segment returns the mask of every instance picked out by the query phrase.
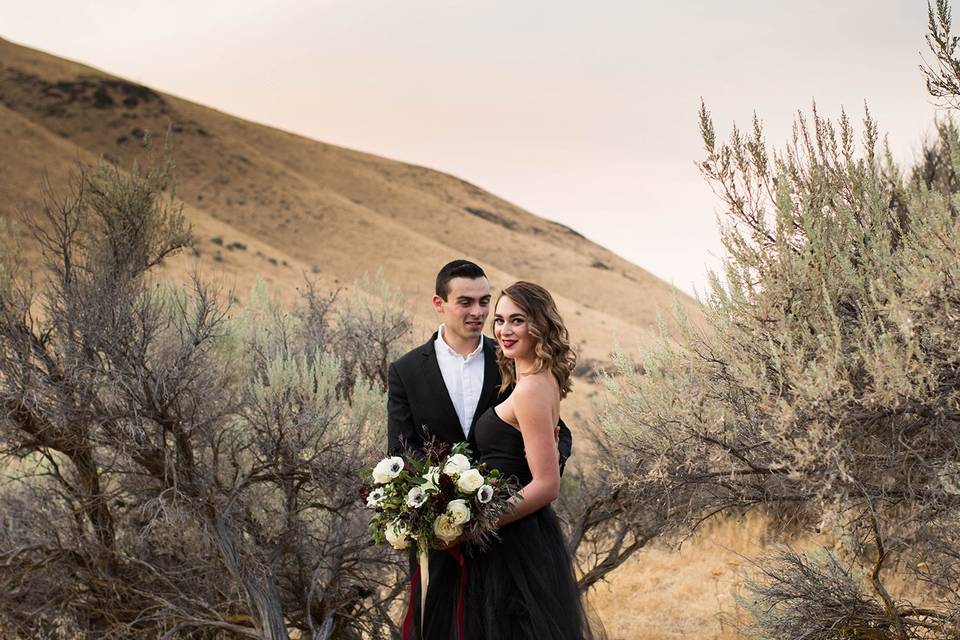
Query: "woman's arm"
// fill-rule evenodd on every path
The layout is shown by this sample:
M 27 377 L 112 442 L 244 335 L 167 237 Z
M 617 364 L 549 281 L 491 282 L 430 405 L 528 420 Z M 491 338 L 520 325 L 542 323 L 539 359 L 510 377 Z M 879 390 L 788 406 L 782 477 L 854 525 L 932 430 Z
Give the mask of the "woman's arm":
M 535 377 L 524 381 L 516 388 L 511 396 L 512 407 L 522 435 L 528 465 L 533 479 L 519 491 L 523 500 L 511 500 L 515 508 L 501 516 L 499 524 L 501 526 L 520 519 L 551 503 L 558 497 L 560 486 L 559 457 L 555 432 L 557 420 L 554 413 L 554 405 L 556 401 L 556 390 L 549 379 L 542 377 Z

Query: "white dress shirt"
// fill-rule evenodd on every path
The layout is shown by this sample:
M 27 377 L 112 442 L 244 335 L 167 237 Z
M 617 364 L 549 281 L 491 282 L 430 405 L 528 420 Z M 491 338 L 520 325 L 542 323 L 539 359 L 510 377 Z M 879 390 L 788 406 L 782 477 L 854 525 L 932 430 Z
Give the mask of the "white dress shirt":
M 450 347 L 444 339 L 444 326 L 440 325 L 435 343 L 435 348 L 438 364 L 448 393 L 460 422 L 465 438 L 468 437 L 476 408 L 482 392 L 485 365 L 482 336 L 477 348 L 467 356 L 463 356 Z

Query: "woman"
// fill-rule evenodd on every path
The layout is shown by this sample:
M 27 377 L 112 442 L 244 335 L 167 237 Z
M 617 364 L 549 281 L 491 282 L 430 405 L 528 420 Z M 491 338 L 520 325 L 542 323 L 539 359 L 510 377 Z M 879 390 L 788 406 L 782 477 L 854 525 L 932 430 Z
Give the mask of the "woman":
M 484 412 L 475 425 L 479 460 L 520 482 L 520 498 L 500 520 L 499 538 L 486 551 L 469 550 L 466 565 L 466 595 L 459 625 L 469 640 L 578 640 L 592 638 L 580 600 L 572 565 L 557 517 L 550 504 L 558 497 L 560 486 L 559 462 L 555 436 L 561 399 L 569 393 L 575 357 L 569 345 L 568 334 L 551 295 L 543 287 L 527 282 L 517 282 L 504 290 L 496 303 L 494 329 L 503 384 L 502 390 L 515 386 L 508 399 Z M 448 589 L 451 598 L 458 589 Z M 456 631 L 446 637 L 458 637 Z

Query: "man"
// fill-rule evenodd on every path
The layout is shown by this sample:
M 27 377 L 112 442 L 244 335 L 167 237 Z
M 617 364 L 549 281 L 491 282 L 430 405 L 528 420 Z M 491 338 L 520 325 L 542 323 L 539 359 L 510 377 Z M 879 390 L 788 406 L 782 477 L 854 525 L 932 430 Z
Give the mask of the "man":
M 504 399 L 499 393 L 501 379 L 496 357 L 496 342 L 481 333 L 491 308 L 491 288 L 484 271 L 477 265 L 466 260 L 455 260 L 445 265 L 437 275 L 433 305 L 441 321 L 438 331 L 424 344 L 412 350 L 390 365 L 388 375 L 388 449 L 390 455 L 399 455 L 407 450 L 421 456 L 428 439 L 452 445 L 467 440 L 475 456 L 478 452 L 473 427 L 481 414 Z M 456 571 L 451 554 L 435 551 L 430 558 L 431 583 L 437 584 L 444 572 Z M 558 437 L 561 471 L 572 449 L 572 436 L 561 420 Z M 419 607 L 413 606 L 412 638 L 420 638 Z M 411 553 L 411 569 L 416 570 L 416 556 Z M 419 603 L 419 593 L 411 601 Z
M 496 342 L 482 333 L 491 305 L 491 289 L 485 274 L 479 266 L 466 260 L 455 260 L 444 266 L 437 275 L 433 305 L 441 321 L 440 327 L 426 343 L 412 350 L 390 365 L 388 373 L 388 450 L 390 455 L 398 455 L 407 450 L 422 455 L 425 441 L 431 438 L 451 445 L 467 440 L 476 455 L 476 445 L 473 426 L 481 414 L 504 399 L 498 393 L 501 382 L 495 353 Z M 571 451 L 572 436 L 561 420 L 558 446 L 562 468 Z

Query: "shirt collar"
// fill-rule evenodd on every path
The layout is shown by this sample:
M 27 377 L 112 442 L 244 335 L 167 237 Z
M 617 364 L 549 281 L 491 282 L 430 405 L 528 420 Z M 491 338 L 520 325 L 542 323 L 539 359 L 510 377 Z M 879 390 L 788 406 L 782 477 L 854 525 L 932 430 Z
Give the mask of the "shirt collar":
M 483 338 L 482 336 L 476 349 L 468 355 L 464 357 L 449 345 L 444 338 L 444 326 L 442 323 L 438 329 L 438 336 L 435 343 L 437 348 L 442 349 L 448 354 L 464 360 L 469 361 L 473 359 L 483 352 Z

